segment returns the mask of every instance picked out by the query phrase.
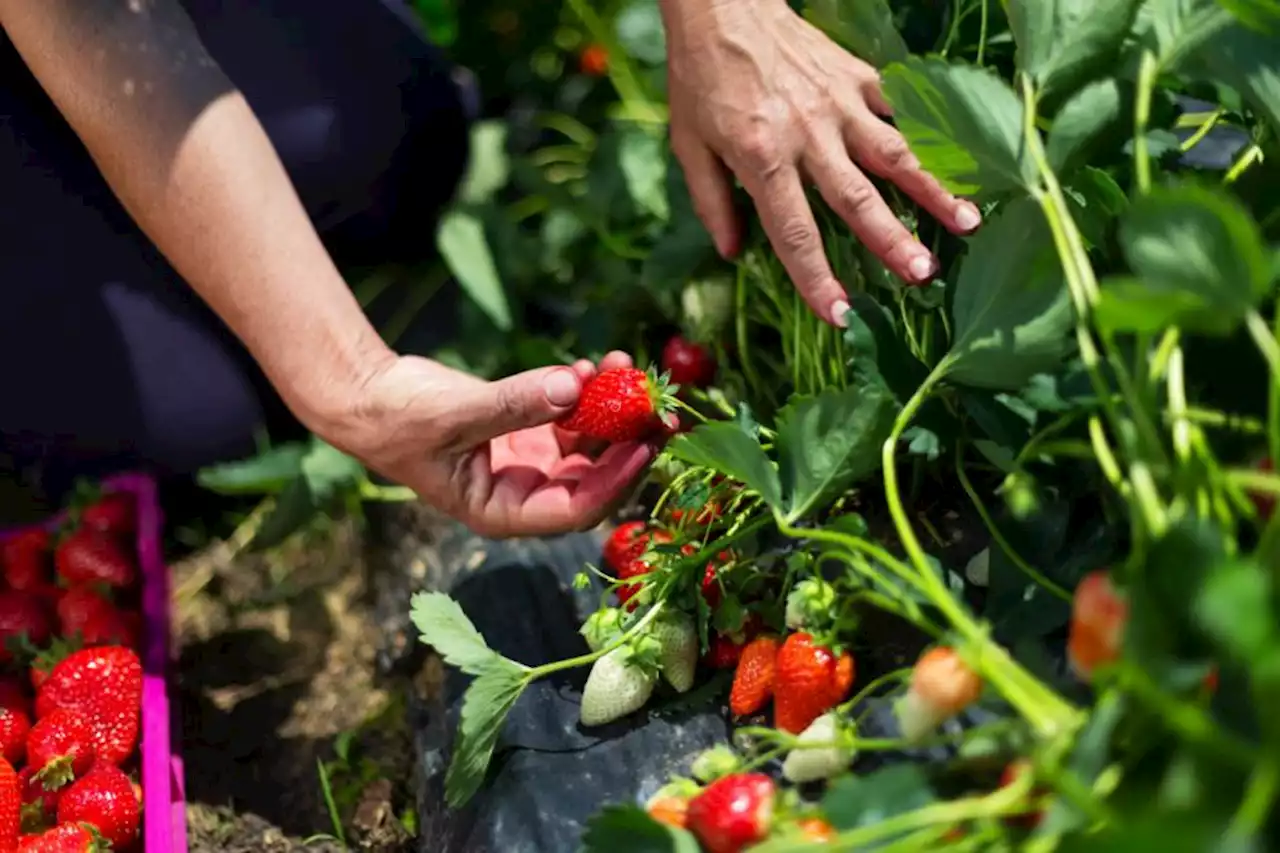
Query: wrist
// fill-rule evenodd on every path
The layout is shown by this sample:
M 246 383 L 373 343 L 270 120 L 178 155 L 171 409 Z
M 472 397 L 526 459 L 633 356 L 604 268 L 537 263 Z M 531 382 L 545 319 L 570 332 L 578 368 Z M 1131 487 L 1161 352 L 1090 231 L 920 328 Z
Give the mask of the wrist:
M 740 30 L 744 27 L 771 26 L 774 16 L 795 14 L 786 0 L 658 0 L 667 40 L 673 54 L 697 49 L 708 40 L 720 40 L 725 34 Z

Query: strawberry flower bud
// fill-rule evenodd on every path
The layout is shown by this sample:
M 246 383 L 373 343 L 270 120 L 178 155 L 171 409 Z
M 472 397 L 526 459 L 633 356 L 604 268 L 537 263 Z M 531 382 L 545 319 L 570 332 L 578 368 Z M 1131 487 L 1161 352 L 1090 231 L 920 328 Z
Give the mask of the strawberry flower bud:
M 607 607 L 599 610 L 589 616 L 581 628 L 579 633 L 583 636 L 591 651 L 598 651 L 618 639 L 622 632 L 623 612 L 617 608 Z
M 796 738 L 799 744 L 828 744 L 820 748 L 810 748 L 798 747 L 790 751 L 785 759 L 782 771 L 785 778 L 794 783 L 801 783 L 828 779 L 846 770 L 856 754 L 852 748 L 829 745 L 842 740 L 843 735 L 838 717 L 833 711 L 819 717 Z
M 726 745 L 721 744 L 700 753 L 694 760 L 691 767 L 691 772 L 694 778 L 704 783 L 709 783 L 736 772 L 741 765 L 741 759 L 735 751 Z
M 1100 570 L 1091 573 L 1081 580 L 1075 591 L 1068 638 L 1067 655 L 1071 670 L 1082 680 L 1090 681 L 1097 667 L 1112 663 L 1119 659 L 1129 612 L 1128 601 L 1114 586 L 1107 572 Z
M 978 699 L 982 691 L 982 680 L 968 666 L 954 649 L 945 646 L 930 649 L 921 656 L 914 667 L 908 692 L 896 705 L 895 710 L 903 738 L 909 742 L 918 742 L 944 722 L 962 711 Z
M 813 627 L 828 619 L 835 604 L 835 589 L 822 578 L 808 578 L 798 582 L 788 596 L 786 607 L 786 625 L 793 630 Z

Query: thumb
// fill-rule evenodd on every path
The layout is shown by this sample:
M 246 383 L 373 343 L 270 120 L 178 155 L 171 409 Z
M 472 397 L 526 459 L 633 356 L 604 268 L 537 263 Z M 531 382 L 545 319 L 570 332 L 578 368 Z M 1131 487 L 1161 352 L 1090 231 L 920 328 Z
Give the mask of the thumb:
M 568 367 L 548 367 L 523 372 L 504 379 L 484 383 L 455 403 L 468 440 L 477 444 L 511 432 L 552 422 L 569 413 L 577 404 L 581 390 L 581 381 L 575 371 Z

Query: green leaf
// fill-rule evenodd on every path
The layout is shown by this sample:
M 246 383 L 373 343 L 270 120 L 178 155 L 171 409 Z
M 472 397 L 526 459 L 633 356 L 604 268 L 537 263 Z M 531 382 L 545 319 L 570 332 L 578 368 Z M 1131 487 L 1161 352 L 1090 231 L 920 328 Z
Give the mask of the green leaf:
M 1078 226 L 1089 247 L 1099 247 L 1105 244 L 1112 224 L 1128 206 L 1128 197 L 1109 173 L 1091 166 L 1086 166 L 1078 171 L 1065 183 L 1064 190 Z
M 825 499 L 835 495 L 879 468 L 882 447 L 891 430 L 899 407 L 890 393 L 878 383 L 865 381 L 842 390 L 831 389 L 817 396 L 794 399 L 778 414 L 776 444 L 778 449 L 779 469 L 786 497 L 785 518 L 790 524 L 808 515 Z
M 880 68 L 907 58 L 908 48 L 895 26 L 892 11 L 887 0 L 809 0 L 805 4 L 805 17 L 813 24 L 826 32 L 830 37 L 873 66 Z
M 1059 174 L 1066 174 L 1089 159 L 1093 142 L 1121 117 L 1122 96 L 1118 82 L 1114 79 L 1105 79 L 1089 84 L 1071 97 L 1055 115 L 1047 142 L 1047 154 L 1052 168 Z
M 1250 28 L 1261 33 L 1273 34 L 1280 30 L 1280 0 L 1218 0 L 1219 4 L 1228 10 L 1241 22 Z
M 665 35 L 658 0 L 631 0 L 617 15 L 615 29 L 619 42 L 629 56 L 649 65 L 661 65 L 666 59 Z
M 500 656 L 491 649 L 457 602 L 446 594 L 438 592 L 419 592 L 412 597 L 410 603 L 410 619 L 421 633 L 420 640 L 435 649 L 445 662 L 468 674 L 479 675 L 486 671 Z
M 459 188 L 457 197 L 463 204 L 476 205 L 485 203 L 507 183 L 510 173 L 510 166 L 506 151 L 507 131 L 505 122 L 495 120 L 477 122 L 471 130 L 468 166 Z
M 1280 133 L 1280 31 L 1268 33 L 1257 32 L 1240 23 L 1233 23 L 1205 41 L 1198 56 L 1213 75 L 1240 91 L 1249 104 L 1269 121 L 1273 131 Z
M 923 770 L 915 764 L 899 764 L 883 768 L 865 776 L 846 776 L 838 779 L 831 784 L 823 798 L 822 809 L 827 818 L 836 829 L 842 832 L 879 823 L 895 816 L 927 806 L 937 801 Z
M 454 743 L 452 759 L 445 779 L 445 799 L 452 808 L 459 808 L 471 799 L 484 782 L 493 751 L 508 713 L 518 699 L 527 683 L 521 670 L 514 663 L 495 655 L 469 686 L 464 696 L 457 736 Z
M 203 488 L 225 495 L 254 494 L 276 494 L 283 490 L 290 481 L 302 473 L 302 461 L 308 451 L 307 446 L 299 442 L 293 442 L 268 449 L 249 459 L 202 468 L 197 474 L 197 483 Z
M 335 493 L 345 488 L 357 485 L 366 475 L 363 465 L 357 460 L 317 438 L 313 438 L 312 446 L 301 462 L 302 474 L 316 500 L 322 502 L 329 500 Z
M 1049 99 L 1069 94 L 1113 63 L 1132 25 L 1142 0 L 1009 0 L 1006 7 L 1009 20 L 1018 48 L 1017 63 L 1038 85 L 1042 98 Z
M 928 369 L 912 353 L 898 329 L 892 314 L 884 305 L 866 293 L 854 291 L 849 293 L 850 311 L 846 318 L 848 325 L 843 335 L 849 368 L 855 373 L 873 380 L 877 377 L 904 403 L 927 377 Z
M 883 74 L 883 89 L 894 110 L 895 121 L 924 168 L 957 195 L 989 194 L 1036 184 L 1035 168 L 1024 154 L 1023 108 L 1015 92 L 994 73 L 977 67 L 915 57 L 888 67 Z
M 947 374 L 952 381 L 983 388 L 1018 390 L 1035 374 L 1052 371 L 1071 348 L 1067 333 L 1074 321 L 1062 271 L 1043 215 L 1032 200 L 1023 198 L 1010 203 L 971 240 L 956 283 L 953 306 L 954 343 L 945 361 Z
M 1165 72 L 1177 70 L 1203 45 L 1233 23 L 1231 15 L 1214 0 L 1148 0 L 1140 6 L 1133 29 L 1138 38 L 1146 47 L 1154 52 Z
M 607 807 L 588 821 L 583 837 L 580 853 L 697 853 L 701 849 L 696 839 L 689 832 L 657 822 L 642 809 L 633 805 L 613 805 Z
M 305 476 L 298 476 L 287 484 L 276 497 L 274 506 L 255 534 L 250 546 L 252 550 L 263 551 L 278 546 L 313 520 L 322 511 L 321 503 L 313 493 Z
M 485 313 L 500 330 L 507 331 L 513 326 L 506 294 L 496 268 L 481 222 L 472 214 L 457 209 L 444 214 L 437 233 L 437 247 L 450 270 L 466 293 Z
M 667 161 L 665 155 L 665 139 L 641 127 L 629 127 L 622 133 L 618 149 L 618 162 L 629 193 L 637 209 L 665 223 L 670 215 L 666 190 Z
M 1251 216 L 1238 202 L 1222 191 L 1188 185 L 1156 189 L 1134 202 L 1122 222 L 1120 236 L 1126 258 L 1137 277 L 1106 281 L 1097 311 L 1098 323 L 1114 330 L 1156 330 L 1175 324 L 1190 330 L 1214 334 L 1229 334 L 1268 292 L 1273 273 L 1270 255 Z
M 688 463 L 717 470 L 757 491 L 766 502 L 778 512 L 782 506 L 782 491 L 777 471 L 757 440 L 747 433 L 740 424 L 732 422 L 715 422 L 700 425 L 691 431 L 675 437 L 667 446 L 667 451 L 676 458 Z
M 1253 663 L 1274 650 L 1277 642 L 1277 614 L 1274 606 L 1273 587 L 1270 575 L 1257 564 L 1241 560 L 1229 560 L 1218 565 L 1207 576 L 1193 606 L 1194 617 L 1201 627 L 1225 653 L 1244 663 Z

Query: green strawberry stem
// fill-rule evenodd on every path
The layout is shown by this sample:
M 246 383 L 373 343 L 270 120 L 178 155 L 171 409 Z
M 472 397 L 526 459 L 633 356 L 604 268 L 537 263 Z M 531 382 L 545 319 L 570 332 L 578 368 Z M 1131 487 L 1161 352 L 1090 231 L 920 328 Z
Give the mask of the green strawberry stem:
M 974 620 L 951 594 L 943 577 L 933 571 L 903 506 L 897 480 L 896 450 L 903 433 L 933 389 L 946 375 L 951 363 L 945 358 L 925 380 L 899 413 L 882 449 L 883 476 L 887 503 L 901 542 L 921 582 L 919 588 L 947 619 L 970 648 L 972 663 L 986 681 L 990 683 L 1044 736 L 1054 737 L 1071 730 L 1079 723 L 1079 712 L 1023 668 L 1001 647 L 989 638 L 987 629 Z
M 524 678 L 526 684 L 556 672 L 591 664 L 600 658 L 624 645 L 648 627 L 664 609 L 665 602 L 659 601 L 640 620 L 611 643 L 604 646 L 600 650 L 564 660 L 556 661 L 535 667 L 523 667 L 526 671 Z

